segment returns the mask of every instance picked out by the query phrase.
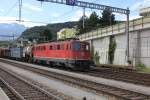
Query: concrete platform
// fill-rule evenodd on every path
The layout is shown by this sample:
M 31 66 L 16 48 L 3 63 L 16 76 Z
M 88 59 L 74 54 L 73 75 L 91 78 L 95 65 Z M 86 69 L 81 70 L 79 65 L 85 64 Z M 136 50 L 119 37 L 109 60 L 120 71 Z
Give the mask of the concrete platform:
M 0 89 L 0 100 L 11 100 L 9 98 L 1 88 Z
M 119 81 L 108 79 L 101 78 L 97 77 L 89 76 L 90 75 L 79 74 L 71 72 L 64 71 L 56 69 L 48 68 L 37 65 L 35 65 L 27 63 L 20 62 L 16 61 L 12 61 L 12 62 L 16 62 L 22 64 L 34 67 L 34 68 L 38 68 L 44 70 L 46 70 L 52 72 L 56 72 L 62 74 L 71 76 L 80 78 L 85 80 L 89 80 L 95 82 L 103 84 L 110 86 L 111 86 L 124 89 L 140 93 L 150 95 L 150 87 L 141 85 L 138 85 L 130 83 Z M 2 63 L 0 64 L 1 66 L 2 64 Z M 10 59 L 9 61 L 11 61 Z

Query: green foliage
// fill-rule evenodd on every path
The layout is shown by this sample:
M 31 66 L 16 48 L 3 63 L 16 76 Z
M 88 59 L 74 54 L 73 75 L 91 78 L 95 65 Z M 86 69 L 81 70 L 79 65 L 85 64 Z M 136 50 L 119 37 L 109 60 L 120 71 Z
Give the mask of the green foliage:
M 100 61 L 100 57 L 98 51 L 96 51 L 94 55 L 94 60 L 95 64 L 98 64 L 96 65 L 100 64 L 99 59 Z
M 85 20 L 84 24 L 85 26 L 83 29 L 83 17 L 81 17 L 78 23 L 77 29 L 78 27 L 79 33 L 77 34 L 81 34 L 92 30 L 92 29 L 96 29 L 99 21 L 99 18 L 97 14 L 95 13 L 97 12 L 93 12 L 90 16 L 89 19 L 86 15 L 85 17 L 84 20 L 85 18 L 84 22 Z
M 83 17 L 81 17 L 78 23 L 78 27 L 77 27 L 79 31 L 78 35 L 79 34 L 82 34 L 90 31 L 94 29 L 97 29 L 99 26 L 101 28 L 109 26 L 114 24 L 118 21 L 115 21 L 115 15 L 113 14 L 112 13 L 107 7 L 103 12 L 102 15 L 102 17 L 99 16 L 95 13 L 97 12 L 93 12 L 88 19 L 88 17 L 85 17 L 85 26 L 83 30 Z
M 140 63 L 137 67 L 136 65 L 136 69 L 139 71 L 141 71 L 147 68 L 146 67 L 144 64 Z
M 84 33 L 88 31 L 88 26 L 87 28 L 88 24 L 87 26 L 88 20 L 89 19 L 85 16 L 84 20 L 85 18 L 84 22 L 85 21 L 84 23 L 85 27 L 83 29 L 83 17 L 81 17 L 77 24 L 77 29 L 79 33 L 78 34 Z
M 74 28 L 66 28 L 62 30 L 58 33 L 60 34 L 57 34 L 57 38 L 60 39 L 74 38 L 76 38 L 76 36 L 75 36 L 77 32 L 78 31 Z
M 135 67 L 137 71 L 147 73 L 149 74 L 150 72 L 150 67 L 146 67 L 143 63 L 140 63 Z
M 150 73 L 150 67 L 148 68 L 149 67 L 145 67 L 145 68 L 141 70 L 141 72 L 148 73 Z
M 99 20 L 99 16 L 95 13 L 97 12 L 93 12 L 90 16 L 88 20 L 88 24 L 87 22 L 88 25 L 87 26 L 89 30 L 91 30 L 97 28 L 97 27 Z
M 116 45 L 115 37 L 114 36 L 110 36 L 109 50 L 108 53 L 108 59 L 110 64 L 113 64 L 115 51 L 116 49 L 117 43 Z
M 46 29 L 43 31 L 44 32 L 40 34 L 40 37 L 44 37 L 42 39 L 42 41 L 48 41 L 52 39 L 52 34 L 50 30 L 51 29 Z
M 36 39 L 40 37 L 40 34 L 43 34 L 44 30 L 48 30 L 47 29 L 51 31 L 51 38 L 52 40 L 56 40 L 57 38 L 57 34 L 56 33 L 62 29 L 65 28 L 74 28 L 77 24 L 77 22 L 66 22 L 64 23 L 59 23 L 53 24 L 49 24 L 45 26 L 37 26 L 29 28 L 23 32 L 20 38 L 22 38 L 22 37 L 26 39 L 32 39 L 30 40 Z
M 8 47 L 9 45 L 12 41 L 0 41 L 0 47 Z
M 100 20 L 101 27 L 104 27 L 115 24 L 116 23 L 115 19 L 115 15 L 113 14 L 112 13 L 109 8 L 106 8 L 102 13 L 102 18 Z
M 94 52 L 95 51 L 93 46 L 92 45 L 91 52 L 92 58 L 95 64 L 98 64 L 96 65 L 100 64 L 99 59 L 100 61 L 100 57 L 98 51 Z

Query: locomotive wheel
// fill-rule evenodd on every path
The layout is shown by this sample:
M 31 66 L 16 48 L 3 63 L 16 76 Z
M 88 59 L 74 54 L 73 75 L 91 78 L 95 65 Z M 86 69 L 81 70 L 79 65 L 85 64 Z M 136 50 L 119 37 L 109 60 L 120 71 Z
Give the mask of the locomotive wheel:
M 55 67 L 54 62 L 50 62 L 49 61 L 50 67 L 54 67 L 54 65 Z

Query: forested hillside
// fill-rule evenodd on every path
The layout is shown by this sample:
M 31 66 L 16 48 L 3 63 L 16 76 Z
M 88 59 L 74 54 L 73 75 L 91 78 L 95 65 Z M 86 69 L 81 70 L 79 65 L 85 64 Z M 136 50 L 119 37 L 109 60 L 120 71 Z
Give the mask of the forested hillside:
M 66 22 L 64 23 L 59 23 L 53 24 L 49 24 L 45 26 L 37 26 L 30 28 L 26 30 L 22 33 L 21 37 L 28 38 L 35 38 L 40 36 L 40 34 L 41 34 L 46 30 L 48 29 L 49 30 L 51 35 L 52 35 L 52 39 L 54 40 L 57 39 L 57 32 L 64 28 L 72 28 L 76 26 L 77 24 L 77 22 Z

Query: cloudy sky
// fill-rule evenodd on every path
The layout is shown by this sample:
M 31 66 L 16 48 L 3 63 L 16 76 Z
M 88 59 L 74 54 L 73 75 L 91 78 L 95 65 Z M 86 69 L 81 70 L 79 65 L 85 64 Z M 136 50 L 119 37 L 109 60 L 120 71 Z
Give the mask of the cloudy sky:
M 50 3 L 46 2 L 42 3 L 35 0 L 23 0 L 22 15 L 22 19 L 28 21 L 36 22 L 37 23 L 32 23 L 26 22 L 20 23 L 28 27 L 40 25 L 44 25 L 48 23 L 53 23 L 69 21 L 77 21 L 82 15 L 82 13 L 83 9 L 78 7 L 73 7 L 65 5 Z M 130 18 L 131 19 L 137 18 L 139 17 L 139 13 L 138 12 L 140 7 L 150 7 L 150 0 L 80 0 L 83 1 L 92 2 L 101 4 L 106 5 L 122 8 L 126 8 L 129 7 L 131 11 Z M 12 23 L 11 19 L 12 20 L 17 20 L 18 18 L 18 1 L 20 0 L 1 0 L 0 3 L 0 23 Z M 94 10 L 90 9 L 86 9 L 86 15 L 89 16 L 91 12 L 95 11 L 99 14 L 103 11 Z M 124 20 L 125 18 L 125 16 L 124 15 L 116 14 L 116 18 L 119 19 Z

